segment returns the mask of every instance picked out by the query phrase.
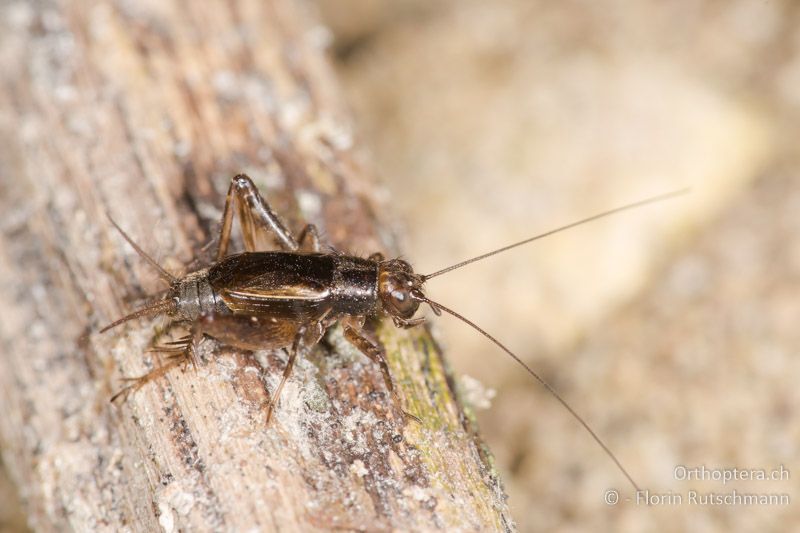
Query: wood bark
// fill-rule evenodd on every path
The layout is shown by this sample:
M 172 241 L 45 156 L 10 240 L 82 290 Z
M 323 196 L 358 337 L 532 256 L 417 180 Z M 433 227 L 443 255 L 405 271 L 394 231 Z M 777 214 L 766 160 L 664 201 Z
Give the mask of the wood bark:
M 402 332 L 385 319 L 371 325 L 389 355 L 390 367 L 407 409 L 423 422 L 407 422 L 393 409 L 377 366 L 349 346 L 336 328 L 296 367 L 269 427 L 265 425 L 266 405 L 287 360 L 283 352 L 239 352 L 208 339 L 200 345 L 206 363 L 196 370 L 176 371 L 135 393 L 121 407 L 108 403 L 124 376 L 138 376 L 159 363 L 147 349 L 159 331 L 159 321 L 139 320 L 100 336 L 98 327 L 131 310 L 137 301 L 165 287 L 112 228 L 105 216 L 107 212 L 170 271 L 183 273 L 216 233 L 225 190 L 233 174 L 246 171 L 292 228 L 315 222 L 330 245 L 350 252 L 397 251 L 369 176 L 354 156 L 357 146 L 323 50 L 328 36 L 306 3 L 282 0 L 74 2 L 4 3 L 0 9 L 0 132 L 0 206 L 0 340 L 0 441 L 4 460 L 24 500 L 30 526 L 39 531 L 120 531 L 500 530 L 513 530 L 501 484 L 439 349 L 424 327 Z

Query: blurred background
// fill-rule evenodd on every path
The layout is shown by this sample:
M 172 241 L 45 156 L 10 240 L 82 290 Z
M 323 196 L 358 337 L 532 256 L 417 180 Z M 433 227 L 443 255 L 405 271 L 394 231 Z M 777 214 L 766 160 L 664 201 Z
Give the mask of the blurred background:
M 785 494 L 798 499 L 797 479 L 732 483 L 675 480 L 675 466 L 718 468 L 784 468 L 800 476 L 798 407 L 800 287 L 800 160 L 797 143 L 800 114 L 800 4 L 789 1 L 736 0 L 614 1 L 318 0 L 325 24 L 332 32 L 332 52 L 364 143 L 405 240 L 406 256 L 424 273 L 609 208 L 689 185 L 692 194 L 593 223 L 429 281 L 429 295 L 467 315 L 503 341 L 554 385 L 610 446 L 639 483 L 653 492 L 682 494 L 683 505 L 636 505 L 628 482 L 573 418 L 505 355 L 469 328 L 445 316 L 434 322 L 457 375 L 469 375 L 497 393 L 489 409 L 478 412 L 481 430 L 495 455 L 510 498 L 511 510 L 522 531 L 780 531 L 800 527 L 798 506 L 690 505 L 687 492 Z M 602 496 L 609 487 L 620 490 L 621 503 L 607 506 Z

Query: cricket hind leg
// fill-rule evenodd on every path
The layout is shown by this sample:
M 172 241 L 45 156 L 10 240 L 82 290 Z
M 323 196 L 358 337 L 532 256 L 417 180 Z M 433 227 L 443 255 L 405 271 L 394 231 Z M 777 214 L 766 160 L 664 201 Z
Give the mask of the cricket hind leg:
M 314 225 L 308 223 L 296 239 L 262 196 L 250 178 L 242 173 L 233 177 L 226 198 L 219 238 L 216 260 L 220 260 L 226 256 L 230 241 L 234 211 L 238 211 L 245 248 L 248 252 L 256 251 L 270 235 L 277 237 L 279 246 L 285 251 L 296 251 L 303 249 L 317 252 L 321 249 L 318 231 Z
M 149 372 L 141 376 L 128 378 L 122 378 L 122 381 L 130 383 L 116 392 L 109 400 L 113 403 L 118 399 L 122 398 L 123 402 L 127 401 L 130 394 L 137 391 L 142 387 L 148 383 L 164 376 L 171 370 L 177 366 L 189 364 L 190 360 L 185 352 L 172 354 L 168 357 L 168 361 Z
M 344 336 L 347 340 L 367 357 L 380 366 L 381 372 L 386 386 L 391 396 L 393 403 L 402 413 L 406 417 L 420 423 L 421 419 L 403 409 L 401 400 L 396 390 L 385 355 L 384 351 L 365 336 L 361 330 L 363 326 L 363 319 L 357 322 L 351 321 L 343 321 Z
M 246 251 L 251 252 L 256 250 L 259 237 L 265 237 L 269 234 L 276 236 L 282 249 L 289 251 L 296 251 L 299 247 L 298 242 L 260 194 L 257 188 L 250 178 L 242 173 L 232 178 L 227 195 L 223 215 L 216 260 L 218 261 L 225 257 L 229 245 L 234 213 L 234 209 L 238 209 L 241 228 Z
M 298 356 L 302 350 L 314 345 L 319 342 L 325 331 L 325 328 L 322 322 L 317 322 L 309 326 L 303 325 L 298 328 L 293 341 L 285 369 L 278 386 L 271 397 L 267 413 L 266 424 L 269 424 L 273 413 L 285 384 L 291 374 L 293 367 Z
M 266 420 L 265 424 L 269 425 L 273 413 L 277 405 L 278 400 L 286 382 L 291 374 L 294 364 L 301 348 L 302 339 L 305 334 L 305 327 L 301 326 L 294 338 L 289 354 L 286 366 L 278 386 L 271 396 L 267 410 Z
M 161 377 L 180 364 L 191 365 L 195 369 L 202 363 L 197 348 L 204 335 L 212 337 L 224 344 L 250 351 L 262 349 L 274 349 L 290 346 L 299 326 L 291 322 L 244 316 L 207 314 L 188 325 L 188 334 L 171 341 L 152 346 L 147 352 L 167 355 L 167 362 L 142 376 L 131 378 L 123 378 L 123 380 L 130 383 L 112 397 L 112 401 L 122 396 L 127 396 L 149 382 Z M 177 321 L 167 326 L 167 330 L 186 323 L 183 321 Z
M 270 422 L 281 393 L 292 371 L 297 358 L 304 346 L 310 346 L 317 343 L 323 332 L 320 322 L 313 326 L 299 325 L 295 321 L 263 317 L 227 315 L 205 316 L 202 320 L 204 333 L 223 343 L 238 348 L 250 351 L 276 349 L 290 347 L 287 363 L 280 382 L 270 397 L 267 408 L 266 425 Z
M 214 338 L 222 344 L 249 351 L 266 350 L 273 350 L 291 346 L 300 326 L 296 322 L 266 317 L 235 315 L 211 314 L 199 318 L 200 326 L 204 334 Z
M 129 378 L 122 378 L 122 381 L 129 383 L 111 397 L 110 402 L 114 402 L 119 398 L 123 398 L 124 403 L 131 393 L 137 391 L 146 384 L 164 376 L 171 370 L 180 365 L 188 366 L 190 363 L 195 370 L 200 363 L 200 358 L 196 347 L 204 334 L 197 321 L 190 325 L 188 334 L 172 341 L 151 347 L 147 351 L 151 353 L 162 354 L 167 354 L 167 362 L 162 364 L 158 358 L 158 366 L 151 371 L 141 376 Z

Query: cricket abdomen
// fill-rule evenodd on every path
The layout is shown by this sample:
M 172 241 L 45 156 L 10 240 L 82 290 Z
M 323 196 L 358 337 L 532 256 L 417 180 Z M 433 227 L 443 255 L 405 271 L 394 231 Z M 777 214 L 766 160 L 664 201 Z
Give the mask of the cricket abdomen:
M 373 261 L 355 257 L 331 254 L 290 252 L 247 252 L 226 257 L 208 270 L 207 277 L 210 288 L 233 314 L 311 320 L 315 320 L 325 315 L 336 316 L 342 314 L 361 315 L 373 313 L 378 306 L 377 293 L 378 265 Z
M 190 274 L 180 280 L 176 290 L 177 314 L 186 320 L 194 320 L 201 316 L 219 313 L 224 313 L 229 310 L 207 279 L 208 270 L 205 269 Z

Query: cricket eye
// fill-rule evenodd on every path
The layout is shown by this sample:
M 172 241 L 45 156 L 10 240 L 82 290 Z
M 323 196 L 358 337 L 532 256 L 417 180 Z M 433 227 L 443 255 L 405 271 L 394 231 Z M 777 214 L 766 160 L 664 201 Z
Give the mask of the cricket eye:
M 380 289 L 381 297 L 383 301 L 385 309 L 391 314 L 398 317 L 407 319 L 413 316 L 416 312 L 419 306 L 419 301 L 412 297 L 408 282 L 405 276 L 387 275 L 383 277 Z
M 406 305 L 410 299 L 410 297 L 407 291 L 403 289 L 396 289 L 391 292 L 391 296 L 394 306 L 400 309 Z
M 391 291 L 390 295 L 392 306 L 402 318 L 407 318 L 413 315 L 416 311 L 420 303 L 411 298 L 410 292 L 404 288 L 402 289 L 399 288 Z

